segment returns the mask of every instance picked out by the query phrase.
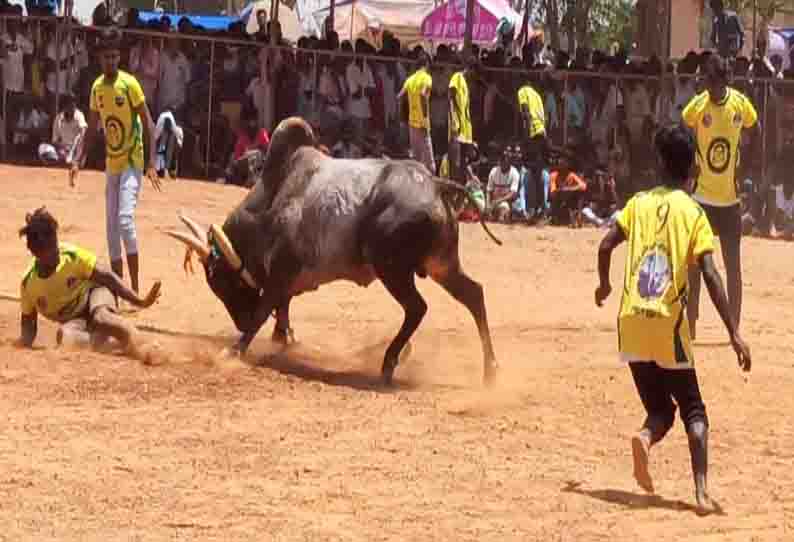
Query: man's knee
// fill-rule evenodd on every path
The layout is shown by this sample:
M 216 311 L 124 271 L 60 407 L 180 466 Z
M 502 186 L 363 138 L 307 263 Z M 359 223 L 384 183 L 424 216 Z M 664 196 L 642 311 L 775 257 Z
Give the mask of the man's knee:
M 121 235 L 126 239 L 134 239 L 136 236 L 136 230 L 134 218 L 131 214 L 125 213 L 119 214 L 119 227 Z
M 706 439 L 708 431 L 708 422 L 706 418 L 702 418 L 688 424 L 686 428 L 688 439 L 691 442 L 703 443 Z

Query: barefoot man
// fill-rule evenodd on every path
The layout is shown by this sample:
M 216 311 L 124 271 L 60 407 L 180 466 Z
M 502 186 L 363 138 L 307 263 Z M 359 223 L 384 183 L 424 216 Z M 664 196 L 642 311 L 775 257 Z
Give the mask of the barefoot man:
M 103 74 L 97 78 L 92 87 L 90 98 L 90 113 L 87 132 L 70 172 L 70 185 L 75 186 L 80 167 L 84 164 L 87 152 L 91 147 L 101 118 L 106 144 L 106 230 L 111 268 L 118 277 L 123 278 L 122 240 L 126 250 L 127 260 L 133 292 L 139 292 L 139 255 L 134 214 L 140 190 L 144 164 L 144 136 L 149 150 L 149 164 L 147 176 L 156 190 L 160 191 L 160 181 L 155 171 L 156 147 L 153 137 L 154 128 L 141 86 L 133 76 L 119 69 L 121 40 L 121 33 L 115 27 L 102 30 L 97 49 Z
M 57 335 L 58 343 L 69 342 L 87 333 L 92 346 L 99 347 L 110 337 L 115 338 L 131 357 L 141 358 L 143 353 L 135 327 L 117 314 L 115 295 L 141 308 L 151 307 L 159 297 L 161 285 L 158 280 L 144 300 L 127 288 L 115 274 L 97 265 L 95 254 L 72 244 L 58 243 L 58 222 L 43 206 L 27 216 L 26 225 L 19 231 L 20 237 L 26 237 L 28 248 L 34 258 L 21 283 L 21 345 L 31 348 L 36 338 L 38 314 L 61 324 Z
M 660 129 L 654 140 L 663 176 L 661 185 L 646 192 L 640 192 L 629 201 L 600 245 L 598 259 L 600 284 L 595 293 L 596 304 L 600 307 L 611 292 L 610 269 L 612 251 L 624 241 L 628 241 L 618 333 L 621 358 L 629 364 L 634 381 L 647 415 L 641 430 L 632 440 L 635 478 L 641 487 L 650 493 L 654 491 L 648 468 L 649 449 L 661 440 L 672 427 L 677 405 L 688 436 L 698 513 L 710 513 L 713 507 L 707 488 L 707 444 L 708 420 L 705 407 L 700 394 L 685 307 L 689 289 L 688 265 L 699 264 L 711 298 L 727 329 L 740 366 L 745 372 L 751 368 L 750 351 L 740 336 L 719 275 L 713 262 L 714 236 L 705 212 L 690 196 L 695 150 L 695 139 L 684 127 Z

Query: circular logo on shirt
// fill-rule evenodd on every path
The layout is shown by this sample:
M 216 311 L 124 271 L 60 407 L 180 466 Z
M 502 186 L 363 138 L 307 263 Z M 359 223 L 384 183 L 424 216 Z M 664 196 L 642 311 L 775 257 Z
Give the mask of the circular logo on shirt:
M 712 124 L 712 119 L 710 114 L 706 113 L 703 118 L 702 122 L 703 122 L 704 127 L 709 128 Z
M 710 144 L 707 151 L 706 159 L 710 170 L 718 174 L 724 173 L 729 167 L 731 159 L 731 150 L 729 141 L 724 138 L 715 138 Z
M 105 123 L 105 136 L 108 148 L 112 152 L 117 152 L 122 149 L 126 136 L 124 125 L 116 116 L 109 116 Z
M 672 275 L 668 257 L 661 247 L 653 247 L 643 258 L 640 265 L 638 275 L 637 289 L 639 294 L 643 299 L 650 300 L 657 299 L 663 296 L 670 284 Z

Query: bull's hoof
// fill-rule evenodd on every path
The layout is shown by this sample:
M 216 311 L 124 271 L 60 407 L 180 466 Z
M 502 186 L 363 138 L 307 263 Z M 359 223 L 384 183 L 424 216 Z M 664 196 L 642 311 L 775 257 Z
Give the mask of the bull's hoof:
M 484 370 L 484 384 L 487 386 L 492 386 L 495 384 L 499 366 L 496 361 L 491 361 L 493 362 L 486 363 Z
M 295 337 L 294 331 L 291 327 L 284 330 L 278 328 L 274 328 L 273 333 L 271 339 L 272 341 L 285 347 L 295 344 L 297 341 Z

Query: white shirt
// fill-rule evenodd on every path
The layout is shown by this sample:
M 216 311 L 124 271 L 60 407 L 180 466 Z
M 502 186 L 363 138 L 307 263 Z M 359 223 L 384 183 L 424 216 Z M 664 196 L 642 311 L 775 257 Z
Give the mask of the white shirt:
M 182 127 L 178 126 L 176 120 L 171 111 L 167 111 L 159 115 L 155 128 L 153 137 L 155 142 L 157 142 L 165 129 L 165 120 L 170 119 L 173 130 L 177 140 L 177 144 L 181 147 L 183 144 L 184 133 Z
M 24 87 L 25 75 L 23 59 L 25 54 L 32 55 L 34 50 L 32 42 L 22 35 L 18 33 L 13 41 L 7 32 L 3 35 L 2 40 L 6 48 L 6 58 L 2 59 L 3 69 L 3 79 L 7 90 L 14 92 L 24 92 Z M 15 50 L 8 49 L 9 46 L 15 46 Z
M 165 52 L 160 59 L 160 76 L 159 101 L 160 109 L 173 108 L 179 108 L 185 103 L 187 94 L 187 87 L 191 80 L 191 67 L 190 63 L 182 52 L 177 52 L 175 59 L 169 52 Z
M 502 171 L 501 165 L 497 165 L 491 170 L 488 181 L 487 190 L 489 194 L 489 201 L 492 201 L 503 198 L 512 193 L 518 192 L 520 177 L 516 168 L 511 165 L 507 173 Z
M 87 129 L 87 124 L 83 114 L 79 109 L 76 109 L 72 121 L 67 121 L 63 112 L 58 114 L 53 125 L 52 140 L 54 144 L 63 145 L 68 147 L 72 146 L 83 131 Z
M 20 112 L 16 127 L 24 130 L 39 129 L 45 126 L 48 121 L 48 115 L 34 108 L 27 115 L 24 111 Z M 24 143 L 28 141 L 30 135 L 16 132 L 13 134 L 14 143 Z
M 61 94 L 68 92 L 72 69 L 72 62 L 69 63 L 67 68 L 61 68 L 57 64 L 57 55 L 56 42 L 52 41 L 47 44 L 46 53 L 47 58 L 51 59 L 55 64 L 55 70 L 48 73 L 46 83 L 47 90 L 52 94 L 56 94 L 57 73 L 60 71 L 60 84 L 57 91 Z M 70 42 L 62 41 L 60 51 L 60 58 L 61 64 L 68 60 L 71 61 L 74 54 L 74 50 Z
M 361 70 L 356 62 L 351 62 L 346 69 L 346 79 L 350 94 L 349 103 L 349 111 L 352 117 L 363 119 L 367 119 L 371 118 L 371 112 L 369 100 L 365 93 L 366 89 L 375 89 L 375 83 L 371 70 L 365 61 Z M 361 98 L 357 99 L 353 98 L 353 94 L 359 91 L 363 92 Z
M 251 81 L 246 91 L 246 95 L 250 96 L 258 112 L 259 128 L 264 128 L 271 134 L 274 128 L 275 112 L 275 96 L 273 84 L 264 77 L 257 77 Z

